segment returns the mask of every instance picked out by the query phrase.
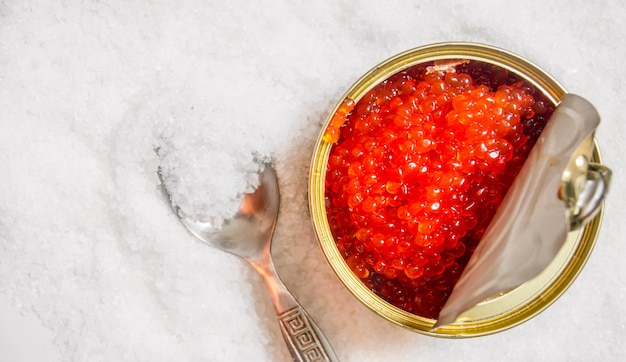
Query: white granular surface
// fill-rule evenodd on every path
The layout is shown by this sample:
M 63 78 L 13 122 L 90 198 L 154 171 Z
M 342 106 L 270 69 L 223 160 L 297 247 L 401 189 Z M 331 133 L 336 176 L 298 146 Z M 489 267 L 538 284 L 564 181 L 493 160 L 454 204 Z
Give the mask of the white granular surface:
M 616 1 L 551 1 L 501 2 L 405 1 L 390 2 L 333 0 L 311 1 L 151 1 L 81 0 L 46 1 L 0 0 L 0 361 L 289 361 L 270 302 L 259 277 L 241 260 L 196 241 L 180 224 L 162 194 L 157 171 L 160 163 L 176 204 L 186 213 L 217 224 L 236 209 L 240 194 L 254 187 L 259 164 L 270 159 L 278 173 L 282 204 L 273 249 L 277 268 L 287 284 L 327 334 L 343 361 L 542 361 L 622 360 L 626 355 L 625 247 L 623 169 L 619 156 L 625 153 L 622 102 L 626 97 L 624 68 L 626 33 L 622 25 L 626 4 Z M 413 333 L 389 323 L 365 308 L 343 287 L 329 269 L 313 235 L 307 204 L 307 180 L 311 154 L 324 118 L 349 85 L 377 63 L 394 54 L 419 45 L 448 40 L 465 40 L 492 44 L 522 54 L 543 67 L 571 91 L 591 99 L 604 118 L 598 135 L 607 164 L 614 169 L 614 181 L 599 242 L 583 273 L 560 300 L 531 322 L 494 336 L 465 340 L 441 340 Z

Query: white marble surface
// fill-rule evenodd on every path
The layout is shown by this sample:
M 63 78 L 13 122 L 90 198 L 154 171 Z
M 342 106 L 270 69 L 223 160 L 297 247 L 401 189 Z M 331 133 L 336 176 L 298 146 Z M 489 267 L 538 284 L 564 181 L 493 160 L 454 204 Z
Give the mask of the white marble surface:
M 323 328 L 343 361 L 403 361 L 426 360 L 479 361 L 618 361 L 626 358 L 626 270 L 624 167 L 625 143 L 623 105 L 626 94 L 626 31 L 623 26 L 626 3 L 618 1 L 536 1 L 514 2 L 399 1 L 387 2 L 334 0 L 312 1 L 46 1 L 0 0 L 0 174 L 4 180 L 0 184 L 0 361 L 198 360 L 219 361 L 232 360 L 289 361 L 260 280 L 240 261 L 195 243 L 176 223 L 160 196 L 147 159 L 135 155 L 151 151 L 141 136 L 155 130 L 150 123 L 135 122 L 136 109 L 147 103 L 183 103 L 199 94 L 226 123 L 250 126 L 259 134 L 232 134 L 233 142 L 264 141 L 278 170 L 283 198 L 274 251 L 277 267 L 285 282 Z M 570 91 L 592 100 L 603 118 L 597 137 L 606 163 L 615 171 L 598 244 L 583 272 L 564 296 L 537 317 L 508 331 L 491 336 L 461 340 L 436 339 L 406 331 L 379 318 L 353 298 L 327 268 L 312 233 L 306 206 L 306 180 L 310 153 L 324 116 L 343 91 L 365 71 L 393 54 L 419 45 L 452 40 L 486 43 L 514 51 L 546 69 Z

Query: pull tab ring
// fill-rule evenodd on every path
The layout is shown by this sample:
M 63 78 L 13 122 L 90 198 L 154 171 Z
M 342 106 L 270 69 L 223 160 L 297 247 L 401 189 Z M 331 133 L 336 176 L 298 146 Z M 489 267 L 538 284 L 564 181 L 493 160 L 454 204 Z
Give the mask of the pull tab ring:
M 609 168 L 598 163 L 589 162 L 585 181 L 580 191 L 576 196 L 575 204 L 570 205 L 570 214 L 569 218 L 571 231 L 577 229 L 587 224 L 598 215 L 601 209 L 602 203 L 608 191 L 610 183 L 612 172 Z

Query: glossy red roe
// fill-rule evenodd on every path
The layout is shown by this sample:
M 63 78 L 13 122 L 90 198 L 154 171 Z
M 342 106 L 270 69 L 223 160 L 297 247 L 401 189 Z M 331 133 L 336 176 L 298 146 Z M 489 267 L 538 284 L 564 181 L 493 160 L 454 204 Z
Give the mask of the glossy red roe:
M 325 141 L 333 144 L 329 158 L 326 179 L 326 206 L 329 223 L 338 248 L 352 271 L 374 292 L 397 307 L 420 316 L 435 319 L 554 108 L 547 99 L 507 70 L 481 62 L 471 61 L 444 71 L 431 71 L 430 64 L 420 65 L 396 74 L 375 87 L 357 103 L 347 100 L 340 106 L 324 136 Z

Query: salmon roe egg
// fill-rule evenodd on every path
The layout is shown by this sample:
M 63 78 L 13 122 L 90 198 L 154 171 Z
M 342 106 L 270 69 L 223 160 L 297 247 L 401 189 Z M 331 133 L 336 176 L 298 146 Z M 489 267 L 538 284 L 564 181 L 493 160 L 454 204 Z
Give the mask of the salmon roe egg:
M 323 137 L 324 141 L 332 144 L 325 181 L 326 209 L 331 230 L 338 248 L 350 269 L 375 293 L 390 303 L 410 313 L 429 318 L 436 318 L 518 172 L 554 109 L 553 104 L 530 85 L 505 69 L 478 61 L 462 62 L 447 70 L 428 71 L 432 63 L 415 66 L 394 75 L 377 85 L 357 102 L 347 99 L 340 105 Z

